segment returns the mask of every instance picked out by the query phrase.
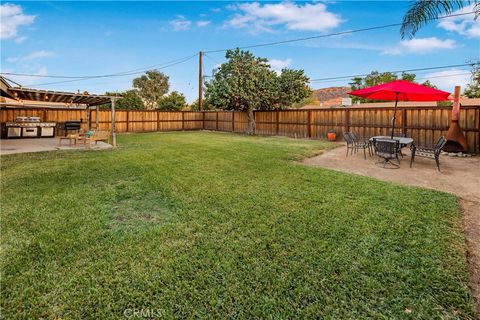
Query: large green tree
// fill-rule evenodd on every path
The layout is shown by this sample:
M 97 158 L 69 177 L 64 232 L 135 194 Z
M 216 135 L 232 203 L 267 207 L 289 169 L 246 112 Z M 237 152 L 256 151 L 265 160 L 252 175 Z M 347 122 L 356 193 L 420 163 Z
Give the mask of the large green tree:
M 212 80 L 206 83 L 205 99 L 214 109 L 232 110 L 243 111 L 247 112 L 248 122 L 247 133 L 252 135 L 255 131 L 254 110 L 269 110 L 285 108 L 290 106 L 294 103 L 302 100 L 309 94 L 309 90 L 307 86 L 308 78 L 304 75 L 303 71 L 284 69 L 279 77 L 271 68 L 267 59 L 256 57 L 248 51 L 236 50 L 227 50 L 226 55 L 227 61 L 219 67 L 214 75 Z
M 253 110 L 258 109 L 265 109 L 273 103 L 276 73 L 271 70 L 267 59 L 255 57 L 252 53 L 237 49 L 227 51 L 225 56 L 228 61 L 222 64 L 217 70 L 212 80 L 206 83 L 205 99 L 217 109 L 243 111 L 247 112 L 248 121 L 247 134 L 253 134 L 255 130 L 255 126 Z
M 115 105 L 116 109 L 125 110 L 140 110 L 145 109 L 145 105 L 143 101 L 139 96 L 136 90 L 128 90 L 123 92 L 119 93 L 106 92 L 106 95 L 113 96 L 117 96 L 121 97 L 120 99 L 116 100 L 116 101 Z
M 472 68 L 472 72 L 471 83 L 467 85 L 466 90 L 465 88 L 464 93 L 467 97 L 472 98 L 480 98 L 480 62 L 478 62 L 474 64 Z
M 309 78 L 305 75 L 304 70 L 283 69 L 280 75 L 277 79 L 278 104 L 281 109 L 290 108 L 293 104 L 298 103 L 311 96 L 312 90 L 308 86 Z
M 461 9 L 473 3 L 475 4 L 474 9 L 476 19 L 480 14 L 480 4 L 479 0 L 417 0 L 412 2 L 410 7 L 403 19 L 403 22 L 400 31 L 402 38 L 408 37 L 412 38 L 421 27 L 425 25 L 431 20 L 436 19 L 443 15 L 448 15 L 459 9 Z
M 138 94 L 144 101 L 147 109 L 154 109 L 156 108 L 161 97 L 163 97 L 169 90 L 169 77 L 162 73 L 156 70 L 148 70 L 146 74 L 134 79 L 133 82 L 133 87 L 137 90 Z
M 165 111 L 178 111 L 182 109 L 182 108 L 186 106 L 186 100 L 184 95 L 176 91 L 172 91 L 170 94 L 166 95 L 159 99 L 157 107 L 157 109 Z

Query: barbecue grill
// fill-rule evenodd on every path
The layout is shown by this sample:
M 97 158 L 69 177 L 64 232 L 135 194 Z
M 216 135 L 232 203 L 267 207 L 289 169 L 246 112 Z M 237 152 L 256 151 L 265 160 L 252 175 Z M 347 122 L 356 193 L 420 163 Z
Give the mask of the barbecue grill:
M 55 137 L 55 131 L 56 123 L 52 122 L 41 122 L 39 117 L 28 117 L 20 116 L 16 117 L 14 122 L 10 122 L 2 123 L 2 137 L 11 138 L 26 138 L 49 137 Z
M 79 131 L 81 127 L 81 124 L 82 120 L 72 120 L 70 121 L 66 121 L 64 124 L 63 128 L 65 132 L 65 136 L 66 136 L 70 133 L 68 132 L 74 133 L 75 131 Z

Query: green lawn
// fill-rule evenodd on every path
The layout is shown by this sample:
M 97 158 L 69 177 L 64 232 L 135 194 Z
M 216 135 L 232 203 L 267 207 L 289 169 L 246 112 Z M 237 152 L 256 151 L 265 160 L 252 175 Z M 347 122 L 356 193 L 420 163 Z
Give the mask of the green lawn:
M 118 149 L 105 151 L 71 151 L 5 156 L 1 157 L 1 289 L 2 319 L 72 319 L 121 319 L 135 311 L 152 312 L 158 318 L 333 318 L 469 319 L 474 317 L 473 301 L 469 291 L 464 240 L 460 227 L 460 210 L 454 196 L 425 189 L 404 187 L 363 177 L 303 166 L 293 161 L 332 146 L 325 142 L 201 132 L 120 135 Z

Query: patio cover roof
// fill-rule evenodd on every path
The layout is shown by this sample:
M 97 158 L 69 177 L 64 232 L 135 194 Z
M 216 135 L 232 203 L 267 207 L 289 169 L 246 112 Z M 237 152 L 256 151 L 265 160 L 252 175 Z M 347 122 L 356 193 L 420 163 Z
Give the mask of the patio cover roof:
M 1 76 L 1 95 L 17 100 L 23 100 L 38 101 L 46 103 L 52 102 L 70 104 L 84 104 L 89 106 L 93 106 L 105 104 L 110 104 L 113 97 L 104 95 L 90 94 L 88 92 L 80 93 L 65 92 L 59 91 L 54 91 L 35 89 L 20 87 L 13 87 Z
M 0 97 L 6 97 L 20 101 L 26 100 L 27 101 L 36 101 L 46 103 L 84 104 L 88 106 L 97 106 L 97 111 L 98 111 L 98 105 L 107 104 L 111 104 L 111 125 L 112 145 L 116 147 L 115 118 L 115 101 L 118 97 L 103 95 L 89 94 L 88 92 L 80 93 L 53 91 L 25 88 L 20 86 L 16 87 L 12 87 L 6 79 L 0 76 Z M 99 112 L 96 113 L 96 128 L 98 128 L 98 116 Z M 2 104 L 0 101 L 0 107 Z

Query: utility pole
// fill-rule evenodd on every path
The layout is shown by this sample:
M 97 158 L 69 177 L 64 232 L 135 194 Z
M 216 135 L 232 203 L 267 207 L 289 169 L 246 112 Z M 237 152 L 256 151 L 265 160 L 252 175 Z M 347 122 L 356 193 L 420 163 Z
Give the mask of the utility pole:
M 199 111 L 203 111 L 203 86 L 202 67 L 202 51 L 200 51 L 199 54 L 199 95 L 198 99 Z
M 112 143 L 113 147 L 116 147 L 116 141 L 115 122 L 115 100 L 117 99 L 112 97 L 111 100 L 111 127 Z M 97 118 L 98 120 L 98 116 L 97 114 Z M 98 110 L 97 113 L 98 115 Z M 97 129 L 98 131 L 98 126 Z

